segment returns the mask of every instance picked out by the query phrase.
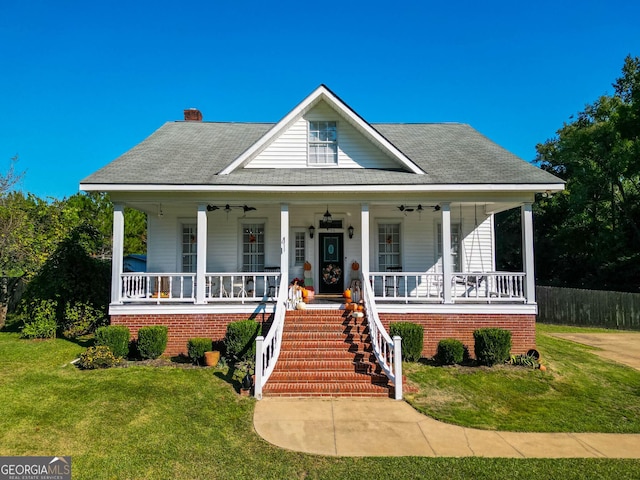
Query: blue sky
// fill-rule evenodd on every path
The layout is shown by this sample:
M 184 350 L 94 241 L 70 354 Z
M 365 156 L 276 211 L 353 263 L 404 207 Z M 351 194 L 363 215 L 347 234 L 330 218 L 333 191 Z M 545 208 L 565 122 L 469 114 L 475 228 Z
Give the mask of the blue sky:
M 0 4 L 0 171 L 5 172 L 11 157 L 19 155 L 19 168 L 27 171 L 21 188 L 42 197 L 64 198 L 77 192 L 80 180 L 143 140 L 166 121 L 181 120 L 183 108 L 197 107 L 207 121 L 277 121 L 320 84 L 324 83 L 369 122 L 465 122 L 529 162 L 535 158 L 535 145 L 553 136 L 563 123 L 601 95 L 610 94 L 626 55 L 640 56 L 640 2 L 633 0 L 606 1 L 602 0 L 517 2 L 511 1 L 415 1 L 269 2 L 248 0 L 243 2 L 199 1 L 78 1 L 6 0 Z

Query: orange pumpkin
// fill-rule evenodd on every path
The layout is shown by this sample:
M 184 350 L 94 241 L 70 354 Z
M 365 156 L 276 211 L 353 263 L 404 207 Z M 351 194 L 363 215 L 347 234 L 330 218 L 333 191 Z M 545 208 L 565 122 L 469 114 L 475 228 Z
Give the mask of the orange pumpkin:
M 357 261 L 354 261 L 351 266 L 353 268 L 351 269 L 355 271 L 359 270 L 360 265 L 359 264 Z
M 344 298 L 349 299 L 351 299 L 351 291 L 350 289 L 346 289 L 343 294 Z
M 364 311 L 364 306 L 362 305 L 357 305 L 357 310 L 361 312 Z

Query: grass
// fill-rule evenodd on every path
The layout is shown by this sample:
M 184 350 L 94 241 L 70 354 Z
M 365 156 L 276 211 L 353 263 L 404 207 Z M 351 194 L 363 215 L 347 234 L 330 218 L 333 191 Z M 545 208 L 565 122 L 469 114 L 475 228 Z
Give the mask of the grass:
M 569 331 L 594 332 L 599 330 L 569 328 L 546 325 L 537 325 L 537 345 L 543 364 L 548 368 L 547 372 L 520 367 L 496 366 L 492 368 L 462 367 L 440 367 L 418 364 L 406 364 L 405 373 L 419 389 L 418 393 L 406 395 L 407 399 L 418 411 L 447 422 L 470 427 L 512 431 L 640 433 L 640 371 L 601 359 L 592 353 L 593 348 L 549 336 L 548 333 Z
M 68 364 L 83 350 L 81 346 L 64 340 L 38 341 L 20 340 L 16 333 L 0 333 L 0 455 L 72 455 L 73 479 L 157 479 L 188 478 L 192 479 L 277 478 L 345 479 L 376 478 L 430 479 L 593 478 L 629 478 L 637 474 L 640 462 L 631 460 L 565 459 L 557 460 L 535 459 L 434 458 L 411 457 L 389 458 L 340 458 L 316 456 L 282 450 L 267 443 L 255 434 L 251 423 L 255 400 L 238 396 L 222 370 L 198 368 L 188 369 L 166 367 L 156 368 L 139 366 L 96 371 L 81 371 Z

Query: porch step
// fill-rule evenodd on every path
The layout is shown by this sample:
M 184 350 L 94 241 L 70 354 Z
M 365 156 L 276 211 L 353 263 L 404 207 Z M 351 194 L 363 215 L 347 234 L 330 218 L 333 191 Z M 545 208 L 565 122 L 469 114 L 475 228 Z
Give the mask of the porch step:
M 287 312 L 280 355 L 274 370 L 263 390 L 263 395 L 280 396 L 381 396 L 388 397 L 393 394 L 393 387 L 377 365 L 370 342 L 369 330 L 364 319 L 352 318 L 348 312 L 332 310 L 301 311 Z
M 308 396 L 321 396 L 334 397 L 343 396 L 350 397 L 354 396 L 365 397 L 388 397 L 393 396 L 393 387 L 361 383 L 323 383 L 319 382 L 311 383 L 283 383 L 285 382 L 272 385 L 267 384 L 264 391 L 265 395 L 276 396 L 289 396 L 293 397 Z

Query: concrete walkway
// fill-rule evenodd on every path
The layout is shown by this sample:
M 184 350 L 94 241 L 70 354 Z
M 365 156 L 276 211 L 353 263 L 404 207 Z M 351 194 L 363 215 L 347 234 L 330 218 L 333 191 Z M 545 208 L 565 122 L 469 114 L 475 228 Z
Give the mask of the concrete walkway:
M 254 427 L 258 434 L 267 441 L 281 448 L 313 454 L 337 456 L 414 456 L 548 458 L 640 458 L 640 434 L 564 433 L 525 433 L 486 431 L 455 426 L 443 423 L 418 413 L 407 403 L 390 399 L 354 399 L 332 398 L 318 399 L 296 398 L 266 398 L 257 402 L 254 415 Z

